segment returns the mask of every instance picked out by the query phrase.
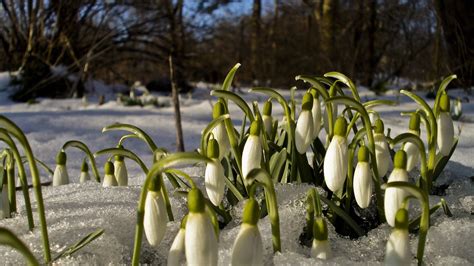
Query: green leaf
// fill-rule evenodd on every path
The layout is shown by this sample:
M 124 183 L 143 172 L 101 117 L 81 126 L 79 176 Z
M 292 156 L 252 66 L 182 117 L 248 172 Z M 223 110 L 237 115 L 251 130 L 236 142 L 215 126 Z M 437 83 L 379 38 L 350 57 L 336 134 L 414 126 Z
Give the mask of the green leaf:
M 439 103 L 441 95 L 444 93 L 447 87 L 451 81 L 457 78 L 457 75 L 451 75 L 447 77 L 441 82 L 436 95 L 434 107 L 433 109 L 436 116 L 438 115 L 439 111 Z
M 240 96 L 235 93 L 229 91 L 221 90 L 214 90 L 210 92 L 212 96 L 220 97 L 225 99 L 233 101 L 244 113 L 251 121 L 254 121 L 254 116 L 250 108 L 246 102 Z
M 37 158 L 35 158 L 35 160 L 44 170 L 48 172 L 51 176 L 54 175 L 54 171 L 45 163 Z M 26 156 L 21 156 L 22 163 L 24 164 L 28 162 L 28 160 Z
M 383 100 L 374 100 L 368 101 L 364 103 L 363 104 L 365 108 L 371 108 L 377 106 L 383 105 L 387 105 L 392 106 L 397 105 L 397 102 L 389 100 L 385 100 L 381 99 Z
M 365 233 L 363 229 L 359 227 L 359 225 L 343 210 L 330 200 L 324 197 L 320 197 L 321 200 L 328 205 L 328 206 L 332 211 L 343 219 L 359 236 L 361 236 L 365 235 Z
M 280 177 L 281 170 L 285 163 L 287 158 L 287 152 L 286 148 L 284 148 L 279 152 L 277 152 L 271 156 L 269 164 L 270 173 L 275 183 L 279 181 Z
M 228 114 L 224 114 L 212 120 L 206 127 L 202 132 L 201 139 L 201 154 L 206 155 L 207 153 L 207 143 L 209 136 L 213 129 L 226 119 L 230 119 L 230 115 Z
M 127 131 L 132 133 L 145 142 L 149 147 L 152 152 L 153 153 L 157 148 L 156 144 L 154 142 L 150 136 L 141 129 L 133 125 L 127 124 L 117 123 L 104 127 L 102 130 L 103 134 L 105 132 L 120 130 Z
M 54 262 L 62 257 L 69 256 L 73 254 L 81 249 L 102 235 L 104 231 L 103 229 L 99 229 L 89 234 L 85 237 L 79 241 L 62 252 L 53 259 Z
M 228 73 L 222 85 L 221 89 L 225 91 L 229 91 L 229 89 L 231 85 L 234 78 L 235 74 L 236 73 L 238 69 L 241 65 L 240 63 L 237 63 Z
M 360 98 L 357 90 L 356 87 L 352 81 L 352 80 L 343 74 L 338 72 L 329 72 L 323 75 L 326 77 L 331 77 L 341 81 L 343 83 L 351 89 L 354 99 L 355 99 L 360 102 Z
M 457 146 L 459 140 L 457 137 L 454 142 L 453 146 L 450 152 L 447 156 L 441 156 L 437 158 L 435 166 L 432 177 L 433 182 L 437 179 L 442 172 L 446 165 L 449 161 Z
M 15 235 L 9 230 L 5 228 L 1 227 L 0 228 L 0 245 L 10 246 L 11 247 L 16 250 L 20 252 L 27 261 L 29 266 L 30 265 L 37 265 L 39 266 L 39 263 L 32 253 L 24 243 Z
M 305 82 L 309 83 L 320 93 L 324 100 L 325 100 L 330 97 L 329 96 L 328 92 L 320 82 L 316 79 L 308 76 L 303 75 L 299 75 L 294 78 L 297 80 L 301 80 Z

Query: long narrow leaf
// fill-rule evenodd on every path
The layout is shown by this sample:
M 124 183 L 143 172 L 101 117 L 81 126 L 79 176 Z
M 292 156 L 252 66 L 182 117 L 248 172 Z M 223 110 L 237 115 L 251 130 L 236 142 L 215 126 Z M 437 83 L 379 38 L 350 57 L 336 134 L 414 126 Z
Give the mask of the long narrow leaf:
M 89 158 L 90 164 L 91 162 L 93 172 L 97 182 L 100 182 L 100 177 L 94 157 L 90 150 L 85 143 L 82 142 L 77 140 L 70 140 L 65 143 L 62 148 L 64 150 L 69 147 L 74 147 L 79 149 L 83 151 Z
M 359 227 L 359 225 L 343 210 L 335 204 L 330 200 L 324 197 L 320 197 L 320 198 L 323 202 L 327 204 L 330 209 L 344 220 L 359 236 L 361 236 L 365 235 L 365 233 L 363 229 Z
M 229 100 L 230 100 L 236 104 L 244 113 L 251 121 L 254 121 L 254 116 L 250 108 L 246 102 L 240 96 L 235 93 L 229 91 L 219 90 L 213 90 L 212 92 L 211 90 L 211 95 Z
M 52 261 L 55 261 L 63 257 L 69 256 L 73 254 L 81 249 L 99 237 L 104 233 L 104 229 L 99 229 L 89 234 L 82 239 L 77 242 L 73 245 L 66 249 L 55 257 Z
M 4 245 L 9 246 L 20 252 L 23 256 L 27 259 L 28 265 L 37 265 L 39 266 L 39 263 L 32 253 L 24 243 L 15 235 L 9 230 L 5 228 L 1 227 L 0 228 L 0 245 Z

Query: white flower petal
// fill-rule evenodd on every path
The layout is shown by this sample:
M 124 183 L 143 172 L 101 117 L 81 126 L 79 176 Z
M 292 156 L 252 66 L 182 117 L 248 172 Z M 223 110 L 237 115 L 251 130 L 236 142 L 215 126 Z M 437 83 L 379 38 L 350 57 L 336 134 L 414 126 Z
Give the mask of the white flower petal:
M 315 239 L 313 239 L 313 241 L 311 249 L 311 257 L 326 260 L 331 258 L 332 257 L 332 253 L 330 245 L 328 240 L 324 240 L 322 241 Z
M 225 126 L 223 122 L 222 122 L 213 129 L 212 132 L 214 139 L 218 142 L 219 146 L 219 160 L 220 160 L 226 155 L 229 150 L 230 146 L 230 144 Z
M 297 150 L 300 154 L 304 154 L 313 140 L 313 117 L 311 111 L 303 110 L 300 114 L 296 125 L 295 134 L 295 143 Z
M 126 166 L 124 162 L 125 161 L 115 161 L 114 163 L 114 167 L 115 175 L 117 182 L 119 186 L 127 186 L 128 184 L 128 174 Z
M 69 184 L 69 179 L 66 167 L 65 165 L 56 165 L 56 166 L 53 177 L 53 186 L 57 186 Z
M 257 226 L 243 223 L 233 245 L 232 258 L 232 266 L 245 265 L 253 266 L 258 265 L 263 265 L 263 247 L 261 235 Z
M 106 174 L 104 177 L 103 183 L 103 187 L 117 186 L 118 184 L 116 179 L 114 175 L 112 175 Z
M 409 240 L 409 235 L 407 230 L 398 229 L 394 229 L 390 235 L 388 241 L 387 240 L 385 259 L 385 265 L 391 265 L 395 266 L 402 265 L 410 265 L 411 261 L 411 256 Z
M 263 115 L 262 118 L 265 130 L 265 133 L 266 131 L 267 135 L 271 135 L 272 131 L 273 124 L 273 120 L 271 116 L 265 115 Z
M 81 171 L 80 176 L 80 183 L 84 183 L 90 180 L 91 180 L 90 175 L 88 171 L 84 171 L 86 172 Z
M 400 208 L 404 199 L 405 199 L 408 194 L 405 190 L 397 188 L 387 188 L 385 192 L 384 201 L 385 215 L 387 222 L 390 226 L 394 227 L 395 223 L 395 217 L 397 212 Z M 408 182 L 408 176 L 407 171 L 403 169 L 395 168 L 392 172 L 388 180 L 388 183 L 397 181 Z
M 376 133 L 375 135 L 374 133 L 375 151 L 376 158 L 377 164 L 377 168 L 379 177 L 381 177 L 385 176 L 389 168 L 389 164 L 391 161 L 390 153 L 388 144 L 386 139 L 384 135 L 380 133 Z
M 217 159 L 213 159 L 213 162 L 207 164 L 205 172 L 205 185 L 207 194 L 211 202 L 216 206 L 220 204 L 224 196 L 225 189 L 224 170 L 222 165 Z
M 170 250 L 168 254 L 167 265 L 170 266 L 177 266 L 181 265 L 180 261 L 185 249 L 185 229 L 181 228 L 180 229 L 171 246 Z
M 416 166 L 417 166 L 420 161 L 420 153 L 418 147 L 414 144 L 410 142 L 406 142 L 404 146 L 404 151 L 406 152 L 407 156 L 407 165 L 406 167 L 408 172 L 409 172 Z
M 324 162 L 324 172 L 325 180 L 326 184 L 330 190 L 334 192 L 340 190 L 343 186 L 346 178 L 347 172 L 348 157 L 347 146 L 347 142 L 345 138 L 337 135 L 335 135 L 331 141 L 325 155 Z
M 354 182 L 353 186 L 354 190 L 354 194 L 357 204 L 362 208 L 366 208 L 369 206 L 373 188 L 372 181 L 372 176 L 370 166 L 368 162 L 359 162 L 356 167 L 354 174 Z
M 242 171 L 245 179 L 247 177 L 248 173 L 252 170 L 256 168 L 260 168 L 261 159 L 262 153 L 262 147 L 260 142 L 260 138 L 258 136 L 250 135 L 247 140 L 244 147 L 242 155 Z
M 454 128 L 452 119 L 449 113 L 447 112 L 440 112 L 440 113 L 437 120 L 438 127 L 437 142 L 440 153 L 445 156 L 449 155 L 450 152 L 454 142 Z
M 160 193 L 153 191 L 148 191 L 145 202 L 144 223 L 144 231 L 147 239 L 150 245 L 154 247 L 158 246 L 163 238 L 166 231 L 168 219 L 167 217 L 167 213 L 164 201 Z
M 313 120 L 313 139 L 317 137 L 319 134 L 321 127 L 321 122 L 322 124 L 321 118 L 322 120 L 322 114 L 320 102 L 319 98 L 313 98 L 312 114 Z
M 206 213 L 193 213 L 191 212 L 188 217 L 186 224 L 185 235 L 185 251 L 187 263 L 189 265 L 216 266 L 218 259 L 217 239 L 210 219 Z

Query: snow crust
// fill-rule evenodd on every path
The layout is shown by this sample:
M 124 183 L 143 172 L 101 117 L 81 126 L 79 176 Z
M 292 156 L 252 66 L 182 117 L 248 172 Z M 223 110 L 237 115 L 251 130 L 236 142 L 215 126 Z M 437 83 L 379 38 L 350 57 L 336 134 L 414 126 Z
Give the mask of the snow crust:
M 47 223 L 53 256 L 89 233 L 103 227 L 105 234 L 72 256 L 56 262 L 61 265 L 98 264 L 131 264 L 136 216 L 136 209 L 141 187 L 145 177 L 138 166 L 126 159 L 130 177 L 128 187 L 105 188 L 93 181 L 79 185 L 80 166 L 84 155 L 76 149 L 69 148 L 67 163 L 71 184 L 57 187 L 43 187 Z M 110 94 L 105 105 L 99 106 L 93 96 L 86 106 L 81 100 L 70 99 L 62 100 L 43 99 L 36 105 L 16 104 L 1 100 L 0 113 L 11 119 L 21 127 L 27 135 L 35 155 L 53 168 L 56 154 L 67 140 L 76 139 L 85 142 L 93 152 L 105 148 L 115 146 L 122 132 L 101 133 L 102 127 L 116 122 L 129 123 L 137 126 L 148 132 L 159 146 L 174 151 L 175 145 L 173 107 L 160 108 L 122 107 Z M 473 177 L 474 139 L 474 109 L 473 98 L 466 96 L 471 101 L 463 103 L 463 119 L 454 126 L 463 129 L 457 149 L 439 180 L 438 184 L 450 184 L 444 197 L 455 217 L 448 218 L 439 209 L 432 217 L 424 259 L 427 265 L 474 265 L 472 250 L 474 239 L 474 223 L 472 216 L 474 209 Z M 386 242 L 391 230 L 386 223 L 369 232 L 367 236 L 353 240 L 337 235 L 329 222 L 329 240 L 335 258 L 325 261 L 310 258 L 310 249 L 300 245 L 298 240 L 305 222 L 304 198 L 309 185 L 277 184 L 276 188 L 280 216 L 282 253 L 272 254 L 271 229 L 268 217 L 260 220 L 258 224 L 263 238 L 265 265 L 378 265 L 383 263 Z M 210 87 L 200 82 L 193 94 L 182 96 L 182 113 L 185 148 L 191 150 L 198 148 L 201 132 L 211 119 Z M 179 228 L 180 221 L 187 211 L 185 198 L 171 191 L 170 195 L 175 221 L 168 223 L 165 237 L 157 249 L 150 247 L 144 236 L 140 262 L 151 264 L 165 264 L 169 249 Z M 42 261 L 42 247 L 39 226 L 32 233 L 28 231 L 26 215 L 20 191 L 17 196 L 19 213 L 12 219 L 0 220 L 0 226 L 10 228 L 22 239 L 38 258 Z M 382 97 L 401 102 L 397 107 L 377 107 L 385 123 L 385 128 L 391 128 L 391 136 L 395 136 L 408 128 L 408 117 L 400 117 L 400 112 L 414 110 L 420 106 L 395 92 Z M 221 231 L 219 243 L 219 265 L 230 265 L 233 241 L 239 232 L 243 202 L 234 209 L 234 220 Z M 151 154 L 146 144 L 134 139 L 128 139 L 124 146 L 139 155 L 147 165 L 151 165 Z M 1 264 L 20 264 L 24 262 L 20 255 L 9 248 L 0 246 Z M 204 188 L 204 166 L 183 168 L 197 181 L 199 187 Z M 413 257 L 412 264 L 416 264 L 417 237 L 410 233 L 410 244 Z M 240 125 L 241 110 L 231 103 L 230 112 L 236 124 Z M 243 93 L 243 98 L 258 101 L 261 107 L 266 97 L 258 94 Z M 273 116 L 282 119 L 282 109 L 274 102 Z M 34 213 L 35 223 L 39 225 L 35 198 L 30 190 Z M 361 90 L 362 100 L 375 99 L 374 95 L 366 90 Z M 98 157 L 98 165 L 102 174 L 106 157 Z M 430 196 L 431 206 L 439 202 L 440 196 Z M 52 179 L 45 171 L 41 171 L 43 182 Z M 411 215 L 418 213 L 420 208 L 415 205 Z M 289 91 L 280 91 L 285 97 L 289 97 Z M 299 100 L 304 91 L 298 91 Z M 165 101 L 170 97 L 162 96 Z M 319 136 L 324 140 L 324 133 Z M 173 190 L 168 182 L 168 189 Z M 453 91 L 461 95 L 461 91 Z

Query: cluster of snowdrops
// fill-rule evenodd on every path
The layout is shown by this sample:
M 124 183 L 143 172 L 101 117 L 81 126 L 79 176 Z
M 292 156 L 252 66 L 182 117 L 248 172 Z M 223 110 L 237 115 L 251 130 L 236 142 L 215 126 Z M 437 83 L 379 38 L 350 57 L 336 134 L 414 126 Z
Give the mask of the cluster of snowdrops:
M 173 242 L 168 255 L 168 265 L 180 265 L 184 258 L 189 265 L 217 265 L 219 231 L 233 219 L 231 210 L 241 201 L 245 201 L 241 228 L 235 240 L 232 253 L 232 265 L 263 265 L 263 247 L 258 225 L 261 218 L 268 215 L 271 223 L 273 248 L 275 252 L 281 251 L 278 207 L 274 183 L 308 183 L 314 186 L 306 195 L 306 226 L 301 229 L 301 245 L 311 245 L 311 256 L 320 259 L 328 259 L 332 256 L 331 245 L 328 241 L 328 222 L 332 224 L 338 233 L 352 237 L 363 236 L 371 229 L 386 221 L 394 230 L 387 241 L 385 263 L 392 265 L 407 265 L 413 260 L 409 245 L 409 229 L 417 229 L 419 241 L 416 257 L 421 265 L 430 216 L 437 209 L 442 207 L 447 215 L 451 215 L 444 200 L 433 206 L 429 205 L 428 196 L 436 190 L 436 182 L 457 144 L 450 112 L 450 99 L 445 89 L 454 76 L 450 76 L 441 83 L 432 108 L 422 98 L 409 91 L 400 92 L 418 103 L 421 108 L 402 114 L 409 116 L 406 132 L 392 138 L 374 108 L 379 105 L 392 105 L 396 103 L 386 100 L 362 101 L 356 87 L 350 79 L 338 72 L 327 73 L 322 77 L 297 76 L 309 86 L 301 101 L 295 100 L 295 88 L 291 89 L 291 99 L 286 99 L 276 91 L 268 88 L 252 88 L 251 92 L 268 96 L 261 111 L 257 101 L 249 104 L 230 89 L 233 78 L 240 65 L 238 63 L 228 74 L 220 90 L 214 90 L 210 93 L 217 98 L 213 107 L 213 119 L 203 131 L 200 148 L 194 152 L 169 153 L 160 147 L 141 129 L 129 124 L 114 124 L 104 128 L 103 132 L 121 130 L 127 132 L 114 147 L 92 153 L 84 143 L 73 139 L 65 143 L 56 157 L 57 164 L 53 174 L 53 186 L 68 184 L 66 148 L 77 147 L 86 154 L 82 164 L 80 182 L 91 180 L 90 167 L 96 180 L 105 186 L 128 186 L 128 176 L 124 158 L 136 161 L 147 176 L 143 185 L 138 206 L 132 264 L 139 265 L 143 233 L 151 246 L 158 247 L 165 234 L 167 222 L 174 220 L 165 179 L 171 184 L 174 193 L 186 196 L 189 213 L 182 218 L 180 229 Z M 0 138 L 8 147 L 2 154 L 4 169 L 2 176 L 2 217 L 8 217 L 16 211 L 15 194 L 15 165 L 23 192 L 29 228 L 33 230 L 34 224 L 23 163 L 28 163 L 35 192 L 43 242 L 45 263 L 74 253 L 101 235 L 102 230 L 91 233 L 52 259 L 51 255 L 37 164 L 47 167 L 35 158 L 23 132 L 7 118 L 0 116 Z M 139 138 L 147 144 L 153 154 L 154 162 L 149 169 L 139 156 L 124 147 L 128 138 Z M 0 243 L 10 245 L 18 250 L 33 264 L 38 264 L 38 260 L 14 234 L 6 229 L 0 227 Z M 207 198 L 196 185 L 194 179 L 178 167 L 185 164 L 206 164 L 204 176 Z M 109 155 L 104 167 L 105 175 L 101 180 L 95 161 L 95 156 Z M 238 105 L 244 115 L 229 114 L 229 102 Z M 409 201 L 414 199 L 420 202 L 421 210 L 409 212 Z M 273 104 L 280 104 L 283 111 L 283 117 L 272 116 Z M 409 180 L 409 173 L 419 168 L 415 182 Z M 25 156 L 21 156 L 16 142 L 22 145 Z M 242 117 L 241 125 L 235 125 L 233 120 Z M 421 139 L 422 130 L 426 139 Z M 361 209 L 373 210 L 364 213 Z

